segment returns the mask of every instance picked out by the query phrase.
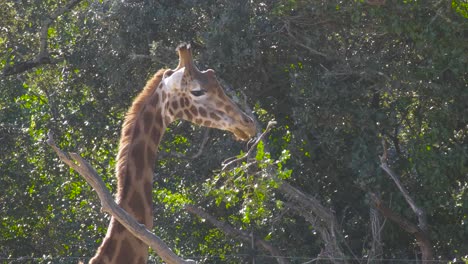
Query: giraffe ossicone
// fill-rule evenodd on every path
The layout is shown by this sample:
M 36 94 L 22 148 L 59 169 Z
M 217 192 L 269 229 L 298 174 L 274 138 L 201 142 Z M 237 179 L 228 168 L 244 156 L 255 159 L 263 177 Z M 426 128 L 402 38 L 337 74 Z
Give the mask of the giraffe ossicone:
M 213 70 L 200 71 L 193 62 L 190 44 L 181 44 L 177 49 L 179 56 L 179 63 L 176 69 L 161 69 L 149 80 L 141 93 L 137 96 L 127 114 L 123 125 L 117 158 L 116 173 L 118 181 L 118 186 L 116 198 L 118 204 L 138 221 L 151 230 L 153 226 L 153 216 L 152 193 L 153 172 L 156 159 L 158 146 L 167 126 L 176 119 L 183 119 L 202 126 L 217 128 L 232 132 L 238 140 L 248 140 L 256 134 L 256 128 L 253 120 L 240 109 L 224 92 L 215 75 Z M 105 238 L 90 263 L 108 263 L 119 264 L 146 263 L 148 258 L 148 246 L 135 237 L 112 217 Z

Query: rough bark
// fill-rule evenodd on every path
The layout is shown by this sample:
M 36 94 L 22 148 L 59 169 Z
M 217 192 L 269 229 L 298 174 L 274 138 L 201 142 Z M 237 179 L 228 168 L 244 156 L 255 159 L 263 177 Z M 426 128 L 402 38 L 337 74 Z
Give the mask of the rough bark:
M 371 194 L 372 201 L 377 209 L 381 212 L 383 216 L 389 219 L 393 222 L 399 225 L 402 229 L 411 234 L 414 235 L 418 245 L 420 247 L 422 258 L 423 263 L 430 263 L 433 259 L 433 255 L 432 244 L 426 232 L 419 227 L 408 220 L 399 214 L 395 212 L 385 205 L 376 194 Z
M 412 223 L 400 215 L 395 213 L 389 208 L 384 206 L 383 204 L 375 194 L 371 195 L 376 206 L 382 213 L 382 214 L 398 224 L 402 228 L 415 236 L 421 251 L 423 263 L 427 263 L 433 260 L 433 253 L 432 244 L 429 238 L 427 220 L 425 211 L 420 207 L 416 203 L 410 195 L 408 190 L 403 185 L 400 180 L 400 177 L 389 166 L 387 161 L 388 157 L 387 148 L 387 142 L 383 139 L 382 144 L 384 152 L 380 159 L 380 166 L 393 181 L 418 219 L 418 226 Z
M 383 255 L 383 246 L 381 234 L 384 225 L 381 220 L 381 215 L 377 208 L 373 206 L 371 206 L 369 211 L 371 227 L 371 233 L 372 237 L 371 246 L 368 256 L 368 263 L 381 263 L 381 259 Z
M 315 198 L 302 192 L 288 183 L 283 181 L 279 187 L 279 190 L 293 202 L 288 203 L 288 207 L 293 209 L 298 214 L 305 218 L 319 233 L 325 245 L 325 247 L 319 257 L 328 259 L 334 263 L 347 263 L 346 255 L 344 253 L 340 245 L 340 241 L 342 239 L 335 216 L 332 210 L 325 207 Z

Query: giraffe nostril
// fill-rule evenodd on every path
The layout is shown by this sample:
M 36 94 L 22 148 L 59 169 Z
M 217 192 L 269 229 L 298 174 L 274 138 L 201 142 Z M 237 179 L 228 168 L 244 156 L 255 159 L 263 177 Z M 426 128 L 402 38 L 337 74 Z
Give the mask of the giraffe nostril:
M 251 119 L 249 116 L 245 115 L 242 116 L 244 122 L 249 124 L 252 123 L 253 123 L 252 117 Z

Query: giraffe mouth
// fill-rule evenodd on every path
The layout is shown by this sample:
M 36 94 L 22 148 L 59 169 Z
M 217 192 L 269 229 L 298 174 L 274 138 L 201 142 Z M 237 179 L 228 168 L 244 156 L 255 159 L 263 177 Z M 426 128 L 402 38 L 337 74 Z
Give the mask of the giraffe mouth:
M 242 130 L 238 128 L 235 128 L 233 132 L 234 135 L 236 140 L 242 141 L 246 141 L 250 139 L 252 136 L 249 135 Z

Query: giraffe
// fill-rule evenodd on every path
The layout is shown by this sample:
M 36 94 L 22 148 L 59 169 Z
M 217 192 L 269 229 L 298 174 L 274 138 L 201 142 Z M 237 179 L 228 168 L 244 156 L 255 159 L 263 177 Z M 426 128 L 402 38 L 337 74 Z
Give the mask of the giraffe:
M 179 55 L 179 63 L 176 69 L 161 69 L 149 80 L 141 93 L 137 96 L 127 114 L 122 129 L 116 167 L 116 173 L 118 181 L 116 200 L 119 205 L 139 222 L 145 225 L 150 231 L 153 227 L 152 188 L 153 173 L 159 144 L 167 126 L 172 122 L 178 119 L 186 120 L 199 125 L 216 128 L 232 132 L 237 139 L 245 141 L 254 136 L 256 132 L 256 128 L 252 119 L 239 109 L 224 92 L 216 78 L 215 73 L 211 68 L 205 71 L 198 70 L 193 61 L 190 44 L 180 44 L 176 50 Z M 141 263 L 146 263 L 148 258 L 148 246 L 135 237 L 112 217 L 105 238 L 94 256 L 89 263 L 94 264 L 120 263 L 124 264 Z

